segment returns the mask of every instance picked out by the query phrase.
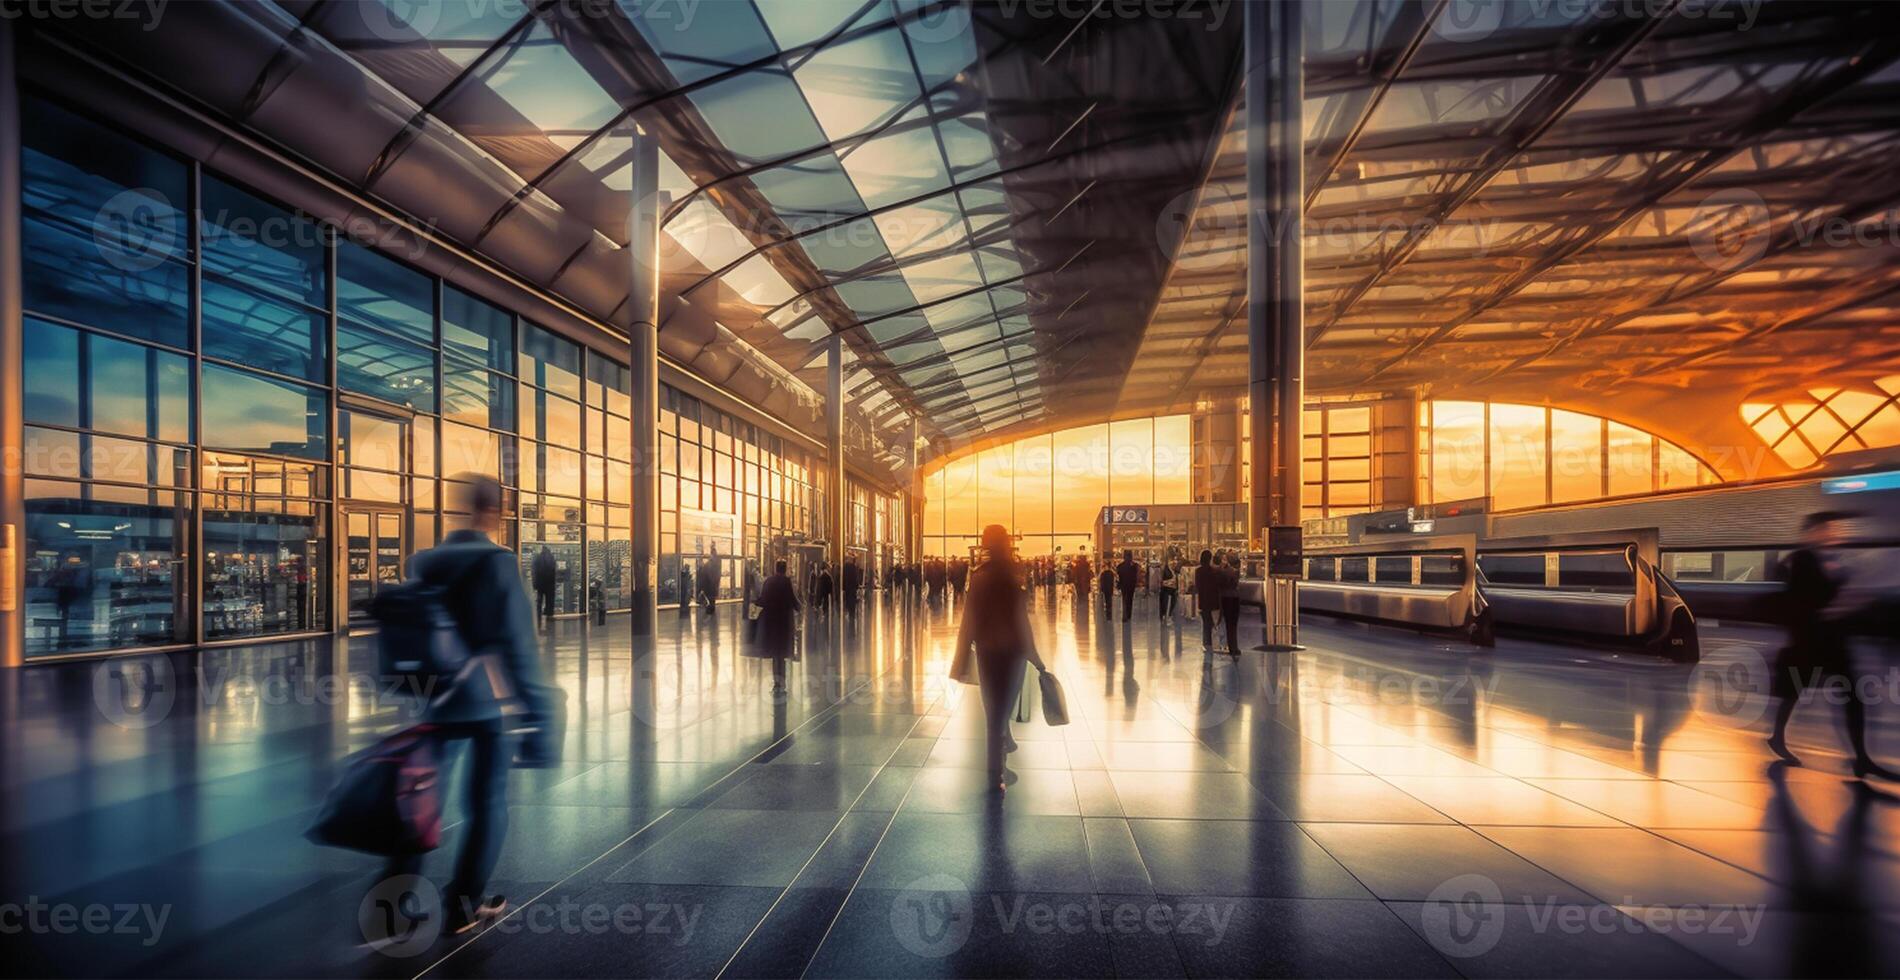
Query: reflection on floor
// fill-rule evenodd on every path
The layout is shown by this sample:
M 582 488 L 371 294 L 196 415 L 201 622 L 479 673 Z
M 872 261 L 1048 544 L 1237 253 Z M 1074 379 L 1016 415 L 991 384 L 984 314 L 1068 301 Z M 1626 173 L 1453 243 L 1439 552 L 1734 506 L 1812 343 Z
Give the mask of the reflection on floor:
M 483 933 L 450 939 L 410 922 L 378 950 L 362 942 L 406 906 L 377 903 L 376 861 L 307 844 L 301 836 L 344 756 L 395 726 L 396 711 L 371 684 L 338 684 L 369 657 L 349 642 L 266 645 L 204 654 L 202 672 L 145 661 L 37 668 L 5 674 L 4 900 L 30 931 L 7 939 L 7 973 L 214 976 L 752 976 L 1051 975 L 1649 976 L 1895 973 L 1900 912 L 1900 802 L 1848 780 L 1828 707 L 1805 708 L 1794 740 L 1808 767 L 1769 772 L 1760 663 L 1775 635 L 1711 629 L 1701 669 L 1514 640 L 1482 655 L 1448 640 L 1309 621 L 1302 654 L 1203 655 L 1194 623 L 1157 623 L 1147 601 L 1131 625 L 1043 596 L 1033 616 L 1075 718 L 1067 728 L 1017 724 L 1016 780 L 999 804 L 980 792 L 980 704 L 943 677 L 956 611 L 878 603 L 842 633 L 813 622 L 787 698 L 775 701 L 760 662 L 741 656 L 736 607 L 663 620 L 663 638 L 637 671 L 624 617 L 601 629 L 561 623 L 544 656 L 571 703 L 567 753 L 559 769 L 512 774 L 510 834 L 496 877 L 518 911 Z M 1876 707 L 1875 747 L 1892 759 L 1894 711 Z M 445 879 L 447 846 L 428 865 L 434 883 Z

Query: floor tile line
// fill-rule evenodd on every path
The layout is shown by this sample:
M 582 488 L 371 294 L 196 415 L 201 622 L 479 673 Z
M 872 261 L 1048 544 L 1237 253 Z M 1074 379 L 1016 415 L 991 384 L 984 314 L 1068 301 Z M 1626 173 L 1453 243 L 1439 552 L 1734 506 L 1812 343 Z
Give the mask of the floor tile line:
M 521 914 L 522 910 L 545 897 L 606 859 L 681 808 L 668 807 L 632 834 L 611 846 L 589 861 L 565 875 L 524 903 L 510 908 L 507 913 L 495 920 L 412 976 L 411 980 L 419 980 L 494 931 L 502 922 Z M 807 717 L 799 726 L 762 748 L 712 784 L 714 786 L 744 769 L 777 745 L 793 738 L 805 729 L 837 715 L 848 697 L 864 687 L 872 678 L 863 679 L 838 700 Z M 628 860 L 637 860 L 639 855 L 635 854 Z
M 724 975 L 739 958 L 759 931 L 797 885 L 799 879 L 836 835 L 839 830 L 855 811 L 856 804 L 865 798 L 880 775 L 892 766 L 891 760 L 902 747 L 902 739 L 878 766 L 871 778 L 846 807 L 840 812 L 839 817 L 825 837 L 810 854 L 765 912 L 734 949 L 732 954 L 714 975 L 716 980 Z M 816 946 L 812 947 L 811 956 L 801 970 L 801 976 L 809 967 L 811 960 L 815 960 L 838 917 L 855 889 L 856 882 L 860 879 L 876 853 L 876 844 L 865 859 L 853 881 L 852 887 L 847 889 L 844 897 Z M 901 810 L 903 802 L 907 801 L 912 787 L 907 786 L 904 794 L 886 822 L 884 830 L 879 836 L 879 845 L 889 829 L 890 823 L 895 821 L 897 813 Z M 903 738 L 910 738 L 908 732 L 914 731 L 928 714 L 918 714 Z M 941 695 L 931 701 L 929 707 L 934 707 Z

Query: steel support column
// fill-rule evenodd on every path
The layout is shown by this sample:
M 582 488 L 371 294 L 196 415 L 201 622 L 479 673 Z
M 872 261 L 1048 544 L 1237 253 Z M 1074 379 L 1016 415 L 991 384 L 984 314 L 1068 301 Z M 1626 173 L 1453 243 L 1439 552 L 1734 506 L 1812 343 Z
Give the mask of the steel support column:
M 1249 533 L 1264 550 L 1267 526 L 1300 523 L 1302 499 L 1302 432 L 1304 343 L 1302 217 L 1303 206 L 1302 51 L 1301 3 L 1297 0 L 1247 4 L 1245 18 L 1248 214 L 1248 313 L 1250 428 L 1250 484 Z M 1297 626 L 1296 603 L 1288 590 L 1270 589 L 1268 624 Z
M 0 21 L 0 560 L 6 563 L 0 567 L 0 667 L 15 667 L 23 663 L 25 612 L 24 583 L 25 527 L 23 467 L 23 352 L 21 210 L 21 131 L 12 17 Z
M 633 579 L 631 622 L 634 637 L 652 637 L 655 627 L 659 555 L 659 473 L 658 430 L 659 392 L 658 323 L 660 299 L 659 233 L 661 216 L 667 204 L 658 188 L 658 138 L 651 133 L 637 128 L 633 136 L 633 204 L 629 219 L 629 254 L 632 265 L 629 305 L 632 314 L 629 328 L 633 466 L 631 556 Z
M 833 603 L 842 603 L 842 572 L 846 555 L 846 519 L 849 512 L 844 451 L 843 335 L 834 334 L 829 338 L 827 350 L 827 384 L 825 406 L 826 434 L 826 526 L 828 538 L 827 561 L 831 568 L 834 582 Z

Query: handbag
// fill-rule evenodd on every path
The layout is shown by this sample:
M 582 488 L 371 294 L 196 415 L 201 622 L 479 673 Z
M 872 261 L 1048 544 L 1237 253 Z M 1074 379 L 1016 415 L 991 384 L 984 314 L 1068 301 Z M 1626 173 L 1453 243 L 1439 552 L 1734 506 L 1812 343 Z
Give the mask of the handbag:
M 1046 670 L 1039 672 L 1038 680 L 1045 722 L 1052 727 L 1067 725 L 1070 721 L 1063 689 L 1055 676 Z
M 382 856 L 414 855 L 434 850 L 440 843 L 442 814 L 438 747 L 431 725 L 417 725 L 390 735 L 350 760 L 326 800 L 315 823 L 305 832 L 306 839 L 318 845 L 344 848 Z

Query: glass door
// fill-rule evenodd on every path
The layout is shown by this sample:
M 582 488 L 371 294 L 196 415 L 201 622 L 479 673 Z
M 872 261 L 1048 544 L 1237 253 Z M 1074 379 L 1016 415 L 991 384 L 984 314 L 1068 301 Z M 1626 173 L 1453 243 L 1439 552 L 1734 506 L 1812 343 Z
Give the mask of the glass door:
M 382 586 L 401 582 L 405 571 L 406 551 L 403 532 L 403 515 L 400 510 L 389 508 L 369 508 L 346 504 L 342 515 L 345 531 L 343 564 L 346 571 L 346 600 L 352 626 L 367 622 L 365 606 Z

